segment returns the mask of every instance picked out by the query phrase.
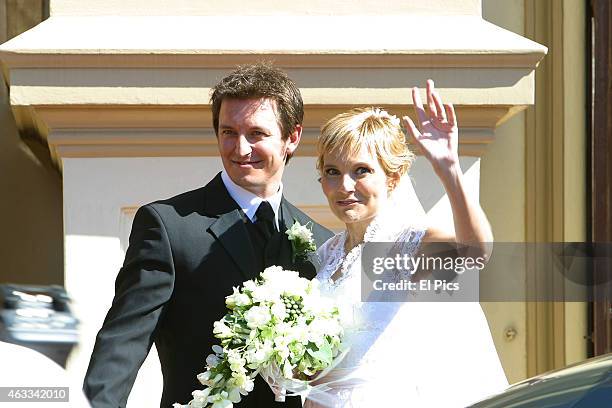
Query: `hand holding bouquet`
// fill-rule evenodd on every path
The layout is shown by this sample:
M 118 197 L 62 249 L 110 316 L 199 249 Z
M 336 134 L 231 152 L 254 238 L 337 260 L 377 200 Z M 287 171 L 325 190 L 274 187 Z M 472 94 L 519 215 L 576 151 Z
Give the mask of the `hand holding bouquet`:
M 329 368 L 340 352 L 343 333 L 337 307 L 319 294 L 318 281 L 299 277 L 298 272 L 285 270 L 277 266 L 272 266 L 263 271 L 258 279 L 246 281 L 241 289 L 234 287 L 234 293 L 225 299 L 229 312 L 220 320 L 214 323 L 213 333 L 222 343 L 213 347 L 213 353 L 206 358 L 206 371 L 198 375 L 198 379 L 206 388 L 192 392 L 193 398 L 187 405 L 174 404 L 174 408 L 195 407 L 230 408 L 253 389 L 255 376 L 262 373 L 273 389 L 280 384 L 305 384 L 316 374 Z

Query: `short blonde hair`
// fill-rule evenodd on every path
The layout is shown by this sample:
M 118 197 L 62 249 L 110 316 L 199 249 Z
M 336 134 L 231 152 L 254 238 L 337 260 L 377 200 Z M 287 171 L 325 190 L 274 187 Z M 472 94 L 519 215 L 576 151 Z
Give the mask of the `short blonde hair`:
M 357 156 L 362 147 L 366 147 L 371 154 L 375 154 L 387 177 L 404 176 L 410 168 L 415 156 L 409 149 L 398 118 L 379 108 L 355 108 L 347 112 L 339 114 L 331 119 L 322 127 L 320 136 L 317 143 L 317 168 L 321 173 L 323 168 L 324 153 L 336 151 L 343 155 L 349 156 Z

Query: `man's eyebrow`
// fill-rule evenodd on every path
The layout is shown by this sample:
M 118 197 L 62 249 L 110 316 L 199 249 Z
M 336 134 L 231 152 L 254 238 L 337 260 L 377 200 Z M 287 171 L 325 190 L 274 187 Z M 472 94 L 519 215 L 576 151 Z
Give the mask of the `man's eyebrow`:
M 253 125 L 255 126 L 251 126 L 247 129 L 252 130 L 260 130 L 266 133 L 270 133 L 272 131 L 266 127 L 259 125 Z M 235 127 L 229 124 L 219 123 L 218 128 L 221 129 L 221 128 L 226 129 L 232 129 Z
M 270 133 L 270 131 L 267 127 L 256 125 L 254 126 L 252 126 L 248 129 L 253 130 L 260 130 L 265 132 L 263 133 Z

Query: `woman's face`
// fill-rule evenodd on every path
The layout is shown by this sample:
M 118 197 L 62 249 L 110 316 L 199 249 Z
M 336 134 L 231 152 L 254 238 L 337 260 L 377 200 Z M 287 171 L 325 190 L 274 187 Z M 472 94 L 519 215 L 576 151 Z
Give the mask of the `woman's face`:
M 369 152 L 367 148 L 362 147 L 358 155 L 351 157 L 342 156 L 337 152 L 325 153 L 323 157 L 323 164 L 321 182 L 323 191 L 327 199 L 332 212 L 345 224 L 362 223 L 367 226 L 382 206 L 387 201 L 391 183 L 391 179 L 387 177 L 383 169 L 375 156 Z

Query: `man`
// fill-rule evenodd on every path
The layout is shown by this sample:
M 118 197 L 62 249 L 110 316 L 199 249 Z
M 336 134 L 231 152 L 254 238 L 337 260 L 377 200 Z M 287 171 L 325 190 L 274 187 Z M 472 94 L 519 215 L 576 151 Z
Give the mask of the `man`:
M 291 244 L 284 232 L 296 220 L 303 224 L 313 221 L 283 198 L 281 180 L 285 166 L 299 144 L 302 130 L 303 103 L 297 86 L 281 71 L 263 63 L 239 68 L 221 80 L 213 90 L 212 99 L 213 122 L 224 170 L 204 187 L 141 207 L 135 217 L 124 264 L 117 277 L 115 298 L 98 335 L 83 387 L 93 407 L 117 408 L 125 405 L 137 373 L 153 342 L 157 347 L 164 379 L 161 407 L 169 407 L 175 402 L 185 403 L 191 400 L 191 391 L 203 388 L 195 376 L 204 370 L 205 357 L 218 342 L 212 335 L 213 322 L 225 315 L 225 297 L 244 281 L 256 277 L 266 266 L 279 265 L 299 271 L 304 277 L 313 278 L 316 272 L 315 256 L 297 263 L 292 262 Z M 253 390 L 237 407 L 275 407 L 273 391 L 259 378 Z M 332 235 L 329 231 L 313 222 L 314 237 L 318 247 Z M 293 397 L 278 406 L 300 407 L 300 398 Z

